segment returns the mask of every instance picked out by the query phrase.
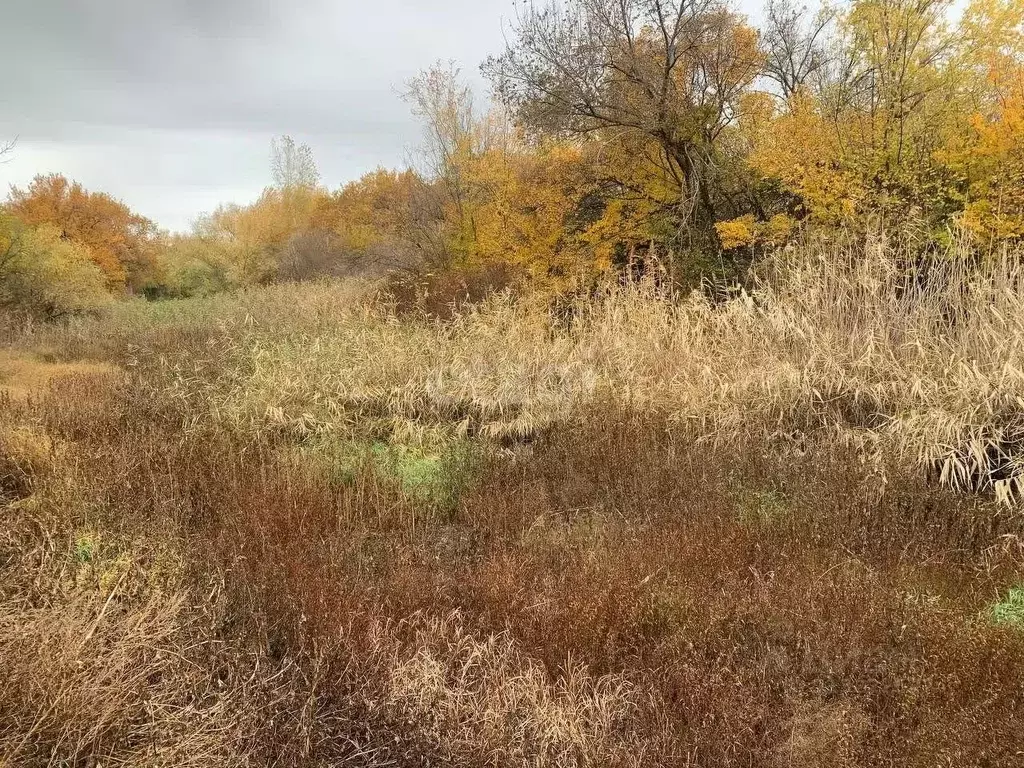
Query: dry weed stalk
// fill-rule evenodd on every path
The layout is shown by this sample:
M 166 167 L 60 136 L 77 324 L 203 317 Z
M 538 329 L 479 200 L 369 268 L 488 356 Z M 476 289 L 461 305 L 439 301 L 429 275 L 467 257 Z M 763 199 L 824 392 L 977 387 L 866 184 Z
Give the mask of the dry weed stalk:
M 274 325 L 276 299 L 262 306 L 250 332 L 228 335 L 231 364 L 212 380 L 178 365 L 171 389 L 208 405 L 218 417 L 247 428 L 347 432 L 357 429 L 416 431 L 431 426 L 510 439 L 529 437 L 572 418 L 601 400 L 699 425 L 708 438 L 733 442 L 751 435 L 791 435 L 827 431 L 870 434 L 879 445 L 923 466 L 957 489 L 993 488 L 1007 502 L 1024 490 L 1024 271 L 1017 253 L 1005 252 L 981 264 L 956 246 L 924 263 L 895 244 L 879 239 L 856 251 L 847 246 L 815 246 L 779 255 L 764 268 L 757 287 L 716 304 L 700 294 L 676 301 L 645 284 L 608 288 L 599 297 L 582 297 L 556 318 L 533 298 L 492 297 L 445 322 L 396 318 L 386 310 L 357 303 L 327 319 L 319 312 L 290 309 L 291 325 Z

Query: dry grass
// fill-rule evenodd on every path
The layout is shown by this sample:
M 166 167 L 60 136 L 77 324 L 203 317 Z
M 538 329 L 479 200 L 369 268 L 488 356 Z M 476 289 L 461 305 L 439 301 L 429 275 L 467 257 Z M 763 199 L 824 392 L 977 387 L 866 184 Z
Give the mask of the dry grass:
M 1003 507 L 933 487 L 897 466 L 864 466 L 852 451 L 778 452 L 762 442 L 743 454 L 697 445 L 684 428 L 608 408 L 556 429 L 514 460 L 492 457 L 448 517 L 432 517 L 371 468 L 342 482 L 269 443 L 203 431 L 185 432 L 143 390 L 113 379 L 56 381 L 44 402 L 18 405 L 1 418 L 47 433 L 50 461 L 31 465 L 30 493 L 8 505 L 0 584 L 0 668 L 8 684 L 0 692 L 0 748 L 10 764 L 42 765 L 90 760 L 118 765 L 681 765 L 853 765 L 1014 764 L 1020 725 L 1024 633 L 991 622 L 987 607 L 1024 574 L 1021 521 Z M 109 418 L 75 408 L 88 396 Z
M 880 240 L 855 253 L 845 246 L 819 246 L 776 258 L 755 290 L 717 303 L 697 295 L 677 302 L 642 284 L 612 289 L 550 313 L 534 299 L 493 296 L 446 321 L 397 319 L 387 305 L 374 306 L 363 289 L 324 286 L 299 293 L 294 287 L 162 311 L 143 322 L 98 324 L 57 339 L 36 339 L 110 359 L 111 337 L 120 339 L 119 363 L 162 367 L 160 385 L 248 432 L 273 431 L 393 434 L 404 440 L 426 439 L 437 430 L 514 440 L 532 437 L 605 401 L 695 424 L 703 438 L 742 443 L 750 434 L 795 439 L 824 431 L 912 461 L 957 489 L 994 489 L 1004 500 L 1021 493 L 1024 385 L 1024 276 L 1015 253 L 972 265 L 955 248 L 925 264 Z M 108 352 L 95 353 L 101 340 Z
M 482 642 L 461 628 L 458 614 L 428 624 L 414 636 L 412 657 L 396 659 L 387 672 L 389 703 L 411 719 L 446 765 L 488 764 L 538 766 L 594 765 L 639 766 L 648 764 L 650 745 L 630 726 L 643 705 L 641 695 L 620 676 L 608 675 L 595 679 L 577 666 L 552 683 L 543 667 L 523 654 L 506 634 L 495 634 Z
M 116 368 L 108 364 L 84 361 L 66 362 L 57 362 L 45 359 L 46 355 L 28 352 L 16 352 L 12 350 L 0 350 L 0 396 L 6 395 L 13 399 L 23 399 L 30 396 L 33 392 L 38 393 L 45 390 L 49 383 L 56 378 L 76 374 L 116 374 Z
M 119 307 L 117 316 L 20 334 L 17 355 L 46 347 L 54 360 L 102 364 L 40 379 L 32 397 L 4 398 L 0 417 L 0 765 L 560 766 L 845 766 L 1023 765 L 1024 632 L 1013 621 L 994 622 L 992 606 L 1024 582 L 1024 522 L 1012 497 L 954 491 L 1016 478 L 1018 302 L 1024 288 L 1009 260 L 972 272 L 900 272 L 901 254 L 876 248 L 862 258 L 814 257 L 782 264 L 754 293 L 715 303 L 697 297 L 675 302 L 644 285 L 620 288 L 556 314 L 539 311 L 534 299 L 490 298 L 444 321 L 396 314 L 359 285 L 286 286 L 199 303 Z M 443 503 L 414 485 L 434 471 L 448 478 Z M 407 466 L 383 460 L 374 439 L 416 460 Z

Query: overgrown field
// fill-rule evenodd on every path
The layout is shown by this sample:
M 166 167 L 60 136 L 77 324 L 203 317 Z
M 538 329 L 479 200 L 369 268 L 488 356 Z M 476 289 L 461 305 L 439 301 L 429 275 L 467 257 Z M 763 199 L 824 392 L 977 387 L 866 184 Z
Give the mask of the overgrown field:
M 395 299 L 378 285 L 350 282 L 281 286 L 199 300 L 115 304 L 100 317 L 63 326 L 5 328 L 0 374 L 0 765 L 931 766 L 1024 766 L 1024 525 L 1020 513 L 1024 451 L 1024 275 L 1013 252 L 970 266 L 954 251 L 925 265 L 880 240 L 859 251 L 821 246 L 777 257 L 754 287 L 715 298 L 666 296 L 651 284 L 622 285 L 558 300 L 500 294 L 439 319 Z

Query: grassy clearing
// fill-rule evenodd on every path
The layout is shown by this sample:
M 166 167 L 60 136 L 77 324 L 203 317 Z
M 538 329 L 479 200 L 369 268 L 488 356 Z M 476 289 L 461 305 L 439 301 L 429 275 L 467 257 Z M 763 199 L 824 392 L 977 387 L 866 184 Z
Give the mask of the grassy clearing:
M 334 482 L 349 485 L 357 481 L 361 473 L 368 471 L 390 482 L 406 496 L 424 506 L 438 511 L 451 510 L 457 505 L 460 495 L 471 482 L 483 448 L 465 439 L 455 439 L 416 445 L 393 442 L 340 439 L 329 436 L 320 435 L 301 440 L 285 452 L 296 461 L 315 467 Z
M 115 375 L 117 370 L 113 365 L 85 361 L 57 362 L 47 353 L 18 352 L 9 350 L 0 350 L 0 395 L 6 395 L 15 399 L 24 399 L 32 394 L 44 391 L 54 379 L 71 375 Z
M 216 300 L 119 307 L 106 318 L 21 333 L 6 354 L 16 359 L 45 348 L 59 364 L 91 366 L 40 378 L 33 398 L 6 398 L 0 411 L 0 677 L 0 764 L 619 766 L 903 766 L 1020 764 L 1024 639 L 1018 621 L 1024 533 L 1016 491 L 1021 282 L 1009 260 L 968 281 L 953 269 L 919 282 L 891 249 L 836 263 L 817 257 L 781 265 L 771 283 L 724 301 L 670 300 L 646 285 L 620 288 L 556 314 L 527 299 L 493 298 L 442 321 L 398 314 L 367 285 L 282 286 Z

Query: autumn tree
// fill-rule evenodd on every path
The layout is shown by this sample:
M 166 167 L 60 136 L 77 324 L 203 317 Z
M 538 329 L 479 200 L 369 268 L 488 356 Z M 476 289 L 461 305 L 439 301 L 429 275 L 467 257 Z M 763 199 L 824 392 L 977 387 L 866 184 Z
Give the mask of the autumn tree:
M 486 124 L 477 113 L 472 89 L 464 82 L 455 64 L 439 62 L 410 80 L 403 95 L 423 127 L 424 141 L 419 151 L 421 159 L 417 164 L 425 178 L 430 181 L 435 192 L 440 195 L 440 205 L 446 209 L 445 220 L 448 226 L 447 243 L 450 258 L 468 260 L 476 248 L 477 233 L 473 200 L 466 175 L 467 167 L 474 156 L 487 149 L 488 135 L 480 129 Z
M 111 300 L 103 273 L 95 263 L 88 248 L 82 244 L 65 238 L 57 228 L 49 223 L 32 228 L 10 214 L 0 212 L 0 308 L 48 319 L 97 310 Z
M 174 298 L 209 295 L 232 288 L 232 265 L 226 244 L 208 229 L 207 217 L 200 217 L 191 232 L 170 235 L 165 238 L 160 251 L 162 280 L 160 286 L 160 296 Z
M 945 149 L 939 156 L 965 181 L 964 207 L 960 222 L 984 243 L 1024 239 L 1024 64 L 1010 71 L 992 71 L 991 78 L 995 91 L 995 99 L 972 116 L 961 140 Z
M 756 33 L 718 0 L 570 0 L 525 10 L 514 26 L 514 38 L 504 54 L 487 62 L 485 70 L 524 125 L 536 131 L 612 143 L 623 139 L 627 146 L 649 153 L 660 167 L 662 179 L 672 187 L 672 209 L 678 223 L 675 245 L 713 248 L 715 220 L 744 212 L 720 194 L 722 136 L 733 122 L 738 101 L 762 69 Z
M 439 63 L 411 78 L 402 96 L 411 107 L 413 115 L 420 119 L 424 134 L 424 142 L 421 148 L 423 170 L 428 177 L 439 179 L 447 186 L 453 199 L 459 200 L 462 196 L 460 169 L 462 159 L 474 149 L 476 115 L 472 90 L 461 78 L 459 69 L 452 63 Z
M 474 199 L 477 245 L 472 261 L 480 266 L 508 264 L 538 284 L 554 287 L 607 270 L 611 263 L 609 251 L 587 241 L 586 236 L 603 208 L 603 203 L 588 212 L 588 205 L 597 189 L 593 169 L 579 146 L 554 140 L 542 142 L 528 141 L 521 137 L 511 137 L 507 142 L 476 155 L 467 167 L 467 177 Z
M 175 243 L 174 252 L 181 255 L 190 266 L 185 273 L 173 266 L 171 271 L 196 288 L 183 290 L 205 291 L 207 285 L 225 284 L 235 286 L 267 283 L 279 278 L 290 279 L 308 276 L 308 265 L 300 264 L 306 257 L 316 260 L 307 244 L 318 241 L 315 237 L 305 238 L 321 200 L 327 194 L 319 187 L 319 174 L 310 148 L 304 144 L 297 144 L 289 135 L 272 139 L 270 168 L 273 184 L 265 188 L 258 198 L 250 205 L 226 204 L 198 219 L 189 238 Z
M 334 271 L 342 273 L 359 272 L 376 272 L 422 264 L 436 266 L 447 261 L 449 253 L 446 231 L 444 193 L 436 188 L 438 182 L 428 182 L 412 170 L 396 171 L 377 169 L 350 183 L 334 193 L 321 199 L 312 220 L 313 229 L 331 232 L 341 262 Z
M 967 182 L 961 172 L 941 159 L 949 146 L 962 144 L 972 115 L 984 104 L 991 104 L 991 81 L 985 73 L 1021 41 L 1022 5 L 1011 0 L 975 0 L 956 20 L 950 0 L 855 0 L 837 16 L 822 66 L 814 68 L 808 87 L 794 88 L 796 80 L 773 63 L 772 45 L 784 51 L 813 51 L 813 41 L 820 41 L 819 22 L 804 11 L 792 11 L 773 21 L 775 31 L 769 35 L 769 74 L 773 68 L 787 96 L 770 119 L 759 121 L 750 164 L 766 177 L 775 178 L 796 198 L 798 213 L 822 225 L 854 224 L 873 214 L 894 225 L 918 218 L 933 232 L 940 231 L 963 210 Z
M 12 188 L 8 202 L 9 211 L 28 226 L 38 226 L 48 224 L 54 226 L 62 238 L 75 242 L 87 248 L 92 260 L 102 270 L 110 290 L 134 289 L 141 290 L 149 280 L 154 279 L 156 238 L 157 230 L 153 222 L 130 210 L 127 205 L 103 193 L 90 192 L 59 174 L 36 177 L 27 189 Z
M 424 125 L 425 140 L 422 152 L 423 190 L 437 202 L 426 209 L 440 212 L 442 241 L 448 262 L 471 268 L 510 267 L 515 274 L 526 275 L 540 283 L 557 284 L 579 273 L 591 273 L 603 256 L 580 240 L 581 227 L 572 220 L 581 200 L 589 193 L 593 180 L 579 145 L 550 137 L 530 136 L 513 124 L 507 107 L 494 101 L 485 109 L 478 109 L 471 89 L 454 66 L 437 64 L 410 81 L 405 96 Z
M 292 212 L 286 207 L 283 192 L 271 187 L 265 190 L 256 201 L 249 205 L 228 204 L 220 206 L 212 213 L 197 220 L 193 235 L 205 242 L 211 259 L 221 264 L 232 285 L 247 285 L 267 283 L 273 280 L 277 271 L 277 256 L 287 239 L 296 229 Z
M 311 148 L 305 144 L 298 144 L 289 136 L 285 135 L 271 141 L 271 169 L 274 183 L 272 188 L 281 206 L 291 234 L 302 231 L 307 227 L 318 197 L 321 193 L 319 186 L 319 171 L 316 165 Z M 266 190 L 263 198 L 269 197 Z M 265 198 L 262 203 L 267 204 Z

